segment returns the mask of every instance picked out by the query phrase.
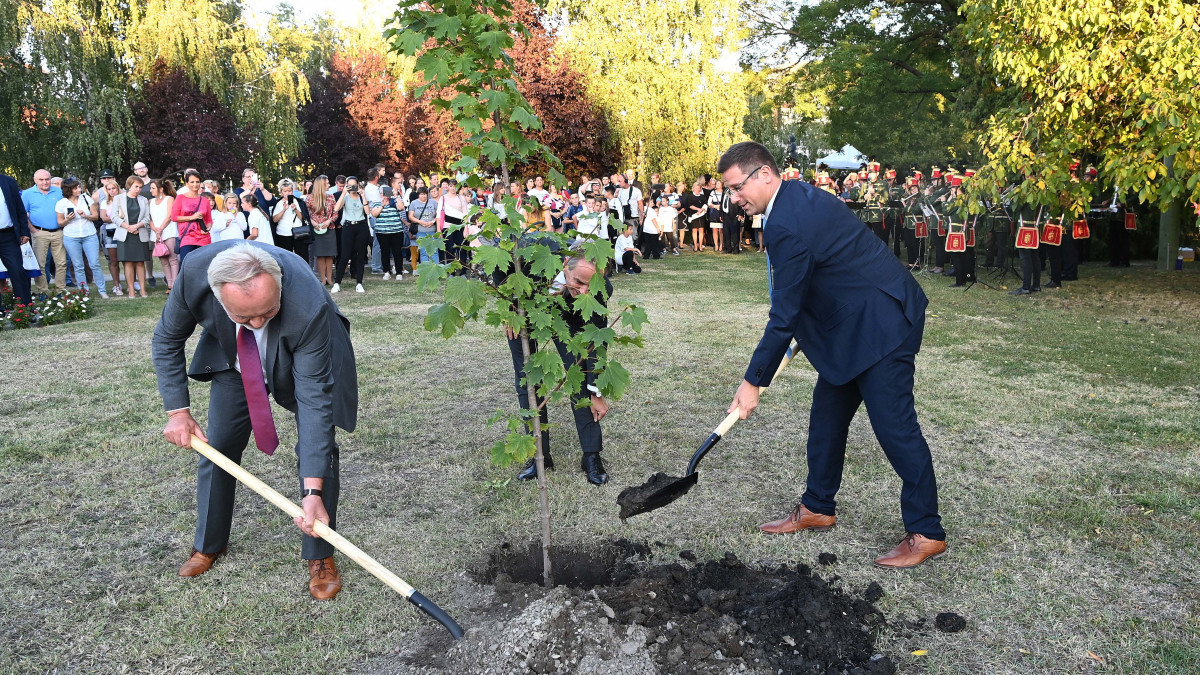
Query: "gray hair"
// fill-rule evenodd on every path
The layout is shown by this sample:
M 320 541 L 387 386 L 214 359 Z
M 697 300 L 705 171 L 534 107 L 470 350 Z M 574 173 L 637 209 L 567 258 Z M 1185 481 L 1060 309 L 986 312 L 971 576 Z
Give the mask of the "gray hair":
M 221 301 L 221 288 L 227 284 L 245 286 L 253 279 L 262 274 L 269 274 L 282 289 L 282 270 L 278 261 L 268 251 L 244 242 L 235 245 L 215 255 L 210 263 L 208 271 L 208 283 L 217 299 Z

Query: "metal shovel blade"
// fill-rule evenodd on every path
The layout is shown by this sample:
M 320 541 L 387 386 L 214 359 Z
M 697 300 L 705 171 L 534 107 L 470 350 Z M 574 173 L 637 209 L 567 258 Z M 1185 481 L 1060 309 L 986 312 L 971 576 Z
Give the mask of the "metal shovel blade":
M 624 520 L 630 517 L 666 506 L 685 494 L 697 483 L 699 473 L 693 473 L 682 478 L 668 475 L 662 472 L 657 472 L 646 483 L 624 489 L 618 496 L 617 501 L 621 508 L 619 517 Z

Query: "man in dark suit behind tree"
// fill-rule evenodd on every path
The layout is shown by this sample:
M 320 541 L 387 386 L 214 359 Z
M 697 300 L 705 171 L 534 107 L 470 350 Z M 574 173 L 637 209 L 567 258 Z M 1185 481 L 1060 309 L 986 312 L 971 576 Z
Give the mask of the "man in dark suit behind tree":
M 729 409 L 739 408 L 743 420 L 757 407 L 760 387 L 768 386 L 793 337 L 819 374 L 813 393 L 807 451 L 809 472 L 806 489 L 796 509 L 786 518 L 759 526 L 767 534 L 784 534 L 806 529 L 827 530 L 835 525 L 835 496 L 840 485 L 850 422 L 861 403 L 865 403 L 872 427 L 892 467 L 902 479 L 901 508 L 907 534 L 891 552 L 875 560 L 876 565 L 889 568 L 909 568 L 946 552 L 945 537 L 938 511 L 936 483 L 930 450 L 921 432 L 915 412 L 913 390 L 915 356 L 921 345 L 927 300 L 919 284 L 882 242 L 836 198 L 802 181 L 782 182 L 771 153 L 762 145 L 748 142 L 735 144 L 721 157 L 718 168 L 735 201 L 750 215 L 763 214 L 763 235 L 773 276 L 770 317 L 764 333 Z
M 253 430 L 256 447 L 270 455 L 280 443 L 267 396 L 295 414 L 298 431 L 297 456 L 303 518 L 294 519 L 303 532 L 302 557 L 308 561 L 310 595 L 317 599 L 333 599 L 342 586 L 330 543 L 315 537 L 311 525 L 318 520 L 335 529 L 339 491 L 339 453 L 334 436 L 334 426 L 353 432 L 357 415 L 357 376 L 348 323 L 305 261 L 295 254 L 258 242 L 231 240 L 202 247 L 191 253 L 183 266 L 153 336 L 153 358 L 160 392 L 170 419 L 163 432 L 167 440 L 187 449 L 193 433 L 239 464 Z M 202 575 L 226 549 L 232 521 L 235 479 L 203 457 L 199 460 L 197 480 L 197 525 L 193 552 L 178 573 L 186 577 Z M 207 437 L 191 415 L 187 378 L 211 382 Z M 205 329 L 196 347 L 190 370 L 186 370 L 184 346 L 198 324 Z
M 29 304 L 31 300 L 31 285 L 23 264 L 21 246 L 30 241 L 30 234 L 28 218 L 24 208 L 19 187 L 12 177 L 0 174 L 0 199 L 4 200 L 0 207 L 0 260 L 7 272 L 13 291 L 16 304 Z

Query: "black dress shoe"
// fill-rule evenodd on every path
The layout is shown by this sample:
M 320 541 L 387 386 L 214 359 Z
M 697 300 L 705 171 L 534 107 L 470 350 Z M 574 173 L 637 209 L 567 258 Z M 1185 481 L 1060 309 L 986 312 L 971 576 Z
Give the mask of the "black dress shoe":
M 608 481 L 608 477 L 606 473 L 600 457 L 598 453 L 586 453 L 582 455 L 581 464 L 581 468 L 586 475 L 589 482 L 595 485 L 603 485 Z
M 1047 288 L 1061 288 L 1063 284 L 1055 282 L 1051 282 L 1051 283 L 1046 284 L 1042 287 Z
M 523 481 L 532 480 L 536 480 L 537 476 L 537 472 L 535 462 L 535 458 L 531 458 L 526 464 L 522 471 L 517 476 L 517 480 Z M 544 470 L 549 471 L 554 469 L 554 463 L 551 455 L 544 453 Z
M 1031 292 L 1027 289 L 1023 288 L 1019 288 L 1009 293 L 1009 294 L 1014 296 L 1025 295 L 1029 294 Z

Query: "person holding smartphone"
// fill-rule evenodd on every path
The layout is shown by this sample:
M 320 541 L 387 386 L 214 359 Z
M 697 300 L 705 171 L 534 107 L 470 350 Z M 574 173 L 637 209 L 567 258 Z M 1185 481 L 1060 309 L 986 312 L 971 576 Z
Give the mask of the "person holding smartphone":
M 196 249 L 211 243 L 210 229 L 212 225 L 211 206 L 208 200 L 202 196 L 201 188 L 202 182 L 199 172 L 194 169 L 188 169 L 184 171 L 185 187 L 176 197 L 172 210 L 172 220 L 177 223 L 181 233 L 179 259 L 181 267 L 187 254 Z
M 63 198 L 56 203 L 55 210 L 59 226 L 63 231 L 63 244 L 74 267 L 74 275 L 78 286 L 86 291 L 87 285 L 85 278 L 85 258 L 91 269 L 93 279 L 100 297 L 108 299 L 106 281 L 101 267 L 99 243 L 96 223 L 100 221 L 98 206 L 86 193 L 81 182 L 73 177 L 69 177 L 62 182 Z
M 361 293 L 366 292 L 362 284 L 371 236 L 368 221 L 368 205 L 358 180 L 354 175 L 346 178 L 345 188 L 335 205 L 335 210 L 341 212 L 341 232 L 342 244 L 341 253 L 335 269 L 335 278 L 330 293 L 340 293 L 340 283 L 346 272 L 348 266 L 352 266 L 351 272 L 356 281 L 356 292 Z

